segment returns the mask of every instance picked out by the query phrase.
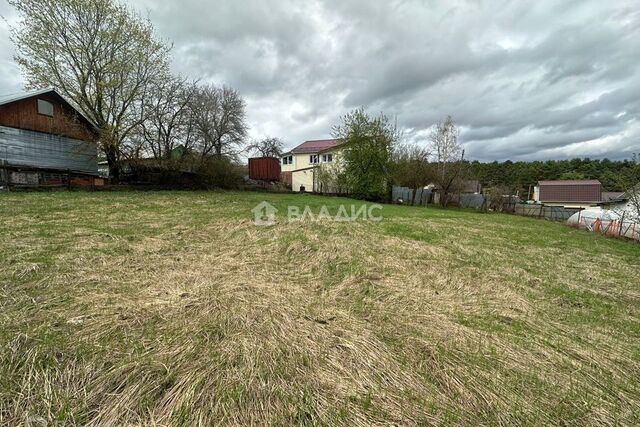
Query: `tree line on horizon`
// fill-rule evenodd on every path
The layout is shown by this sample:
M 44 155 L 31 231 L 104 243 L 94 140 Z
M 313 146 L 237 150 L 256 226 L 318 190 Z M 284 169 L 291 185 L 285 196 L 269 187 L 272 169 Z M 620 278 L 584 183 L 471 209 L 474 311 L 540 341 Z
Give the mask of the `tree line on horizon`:
M 594 179 L 599 180 L 602 184 L 603 191 L 625 191 L 628 186 L 626 177 L 634 174 L 637 169 L 637 163 L 633 159 L 619 160 L 580 158 L 576 158 L 568 160 L 525 161 L 482 162 L 474 161 L 469 163 L 470 175 L 481 182 L 485 186 L 504 186 L 527 192 L 529 187 L 535 185 L 541 180 L 573 180 Z

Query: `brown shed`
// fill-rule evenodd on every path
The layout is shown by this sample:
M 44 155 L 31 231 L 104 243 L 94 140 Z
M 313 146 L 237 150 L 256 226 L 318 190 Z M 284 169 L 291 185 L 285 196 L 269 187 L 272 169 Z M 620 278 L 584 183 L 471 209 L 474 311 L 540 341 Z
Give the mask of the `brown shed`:
M 539 202 L 544 203 L 575 204 L 597 204 L 602 202 L 602 190 L 600 181 L 596 180 L 557 180 L 555 181 L 539 181 L 538 185 L 539 189 Z
M 280 177 L 281 168 L 279 159 L 271 157 L 261 157 L 257 158 L 251 158 L 248 160 L 249 178 L 255 180 L 278 181 Z

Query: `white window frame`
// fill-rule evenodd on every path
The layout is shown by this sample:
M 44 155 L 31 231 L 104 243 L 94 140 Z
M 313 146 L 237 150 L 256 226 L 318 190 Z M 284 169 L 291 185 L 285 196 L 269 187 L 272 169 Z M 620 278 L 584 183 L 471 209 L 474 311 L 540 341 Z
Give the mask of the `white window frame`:
M 322 154 L 322 162 L 325 163 L 331 163 L 333 162 L 333 158 L 332 153 Z
M 312 154 L 310 155 L 309 156 L 309 164 L 318 164 L 319 162 L 319 158 L 318 154 Z

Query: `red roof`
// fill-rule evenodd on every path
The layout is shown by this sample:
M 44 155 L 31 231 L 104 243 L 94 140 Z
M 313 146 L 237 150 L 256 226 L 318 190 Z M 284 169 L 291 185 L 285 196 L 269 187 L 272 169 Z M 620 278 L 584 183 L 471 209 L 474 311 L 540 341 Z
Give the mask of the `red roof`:
M 317 153 L 324 150 L 335 147 L 341 143 L 340 140 L 334 139 L 328 139 L 324 140 L 312 140 L 306 141 L 290 151 L 295 154 L 306 153 Z
M 539 181 L 539 200 L 542 202 L 562 202 L 573 203 L 578 202 L 597 203 L 602 201 L 601 184 L 598 180 L 558 180 L 556 181 Z

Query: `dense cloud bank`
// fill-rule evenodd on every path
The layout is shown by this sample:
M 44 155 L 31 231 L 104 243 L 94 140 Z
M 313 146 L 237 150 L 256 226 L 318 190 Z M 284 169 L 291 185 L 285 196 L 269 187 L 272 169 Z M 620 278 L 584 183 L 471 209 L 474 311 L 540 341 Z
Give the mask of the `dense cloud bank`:
M 326 138 L 340 115 L 361 104 L 371 112 L 383 111 L 398 121 L 407 140 L 425 141 L 428 126 L 450 113 L 461 127 L 468 158 L 482 160 L 526 160 L 583 156 L 623 158 L 640 149 L 640 10 L 636 0 L 609 2 L 595 1 L 475 2 L 398 1 L 388 2 L 354 1 L 220 1 L 207 3 L 197 0 L 174 2 L 146 0 L 131 3 L 133 7 L 148 13 L 160 36 L 174 41 L 174 70 L 204 81 L 224 82 L 238 89 L 247 99 L 252 136 L 279 135 L 291 147 L 306 139 Z M 7 22 L 0 22 L 0 93 L 15 91 L 21 85 L 7 36 Z M 0 3 L 0 11 L 10 23 L 15 19 L 7 3 Z

